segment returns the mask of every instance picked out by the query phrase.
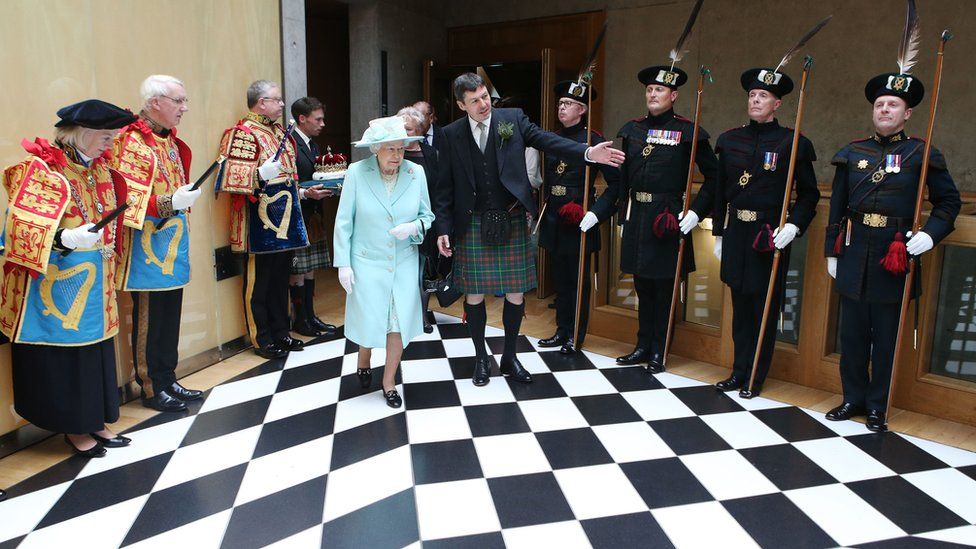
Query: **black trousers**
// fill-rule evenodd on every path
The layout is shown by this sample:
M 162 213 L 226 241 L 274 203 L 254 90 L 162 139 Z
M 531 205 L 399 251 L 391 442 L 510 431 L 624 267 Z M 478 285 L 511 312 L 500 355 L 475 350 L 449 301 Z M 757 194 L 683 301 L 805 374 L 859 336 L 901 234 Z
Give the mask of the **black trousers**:
M 645 278 L 634 275 L 634 284 L 638 299 L 638 315 L 639 325 L 637 337 L 637 347 L 648 349 L 654 354 L 663 354 L 668 326 L 668 317 L 674 281 L 674 278 Z
M 733 375 L 747 380 L 751 373 L 759 338 L 759 333 L 765 302 L 765 294 L 742 293 L 732 290 L 733 315 L 732 330 L 734 349 Z M 780 306 L 781 295 L 777 288 L 773 296 L 754 383 L 758 386 L 763 384 L 769 370 L 775 345 Z
M 868 303 L 841 296 L 840 325 L 841 333 L 840 342 L 841 348 L 840 371 L 845 401 L 873 410 L 886 410 L 901 303 Z
M 131 335 L 133 360 L 136 381 L 141 386 L 146 399 L 155 396 L 156 391 L 167 389 L 176 381 L 175 369 L 179 360 L 178 351 L 182 306 L 183 288 L 173 290 L 150 292 L 132 292 L 133 306 L 133 326 Z
M 569 337 L 573 337 L 575 329 L 576 301 L 579 273 L 579 254 L 552 254 L 553 280 L 555 284 L 556 294 L 555 300 L 557 332 Z M 585 276 L 583 287 L 582 304 L 580 322 L 579 345 L 583 343 L 587 327 L 591 288 L 591 276 Z M 588 254 L 583 273 L 589 273 L 592 254 Z
M 293 255 L 292 250 L 274 253 L 250 254 L 244 274 L 243 294 L 246 323 L 251 342 L 256 347 L 263 347 L 289 335 L 289 278 Z

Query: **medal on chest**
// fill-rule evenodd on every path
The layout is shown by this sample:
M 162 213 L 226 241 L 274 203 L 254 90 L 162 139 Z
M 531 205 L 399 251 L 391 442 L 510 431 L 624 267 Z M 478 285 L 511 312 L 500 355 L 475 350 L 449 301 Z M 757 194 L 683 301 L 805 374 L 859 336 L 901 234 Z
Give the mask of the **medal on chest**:
M 777 165 L 778 157 L 778 153 L 772 152 L 766 152 L 764 155 L 764 161 L 763 166 L 765 170 L 770 171 L 775 171 Z
M 745 187 L 749 182 L 752 176 L 748 171 L 744 171 L 742 175 L 738 178 L 738 183 L 740 187 Z
M 555 172 L 560 175 L 564 173 L 567 167 L 567 164 L 562 160 L 561 159 L 555 169 Z
M 178 156 L 176 150 L 170 148 L 169 152 L 169 156 L 170 160 L 174 162 L 177 160 Z
M 649 129 L 647 134 L 646 143 L 651 144 L 674 146 L 678 145 L 680 143 L 682 131 L 679 131 Z
M 899 173 L 901 170 L 901 154 L 889 154 L 886 155 L 884 171 L 887 173 Z
M 869 163 L 866 159 L 862 159 L 857 162 L 857 168 L 861 170 L 864 170 L 868 168 Z

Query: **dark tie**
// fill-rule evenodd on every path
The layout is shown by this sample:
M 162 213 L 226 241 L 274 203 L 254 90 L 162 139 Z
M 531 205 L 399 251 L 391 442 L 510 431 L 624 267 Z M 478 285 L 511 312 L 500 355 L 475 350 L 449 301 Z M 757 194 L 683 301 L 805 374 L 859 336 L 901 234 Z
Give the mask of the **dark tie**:
M 316 142 L 310 140 L 309 143 L 309 148 L 313 159 L 318 156 L 319 156 L 320 152 L 319 148 Z

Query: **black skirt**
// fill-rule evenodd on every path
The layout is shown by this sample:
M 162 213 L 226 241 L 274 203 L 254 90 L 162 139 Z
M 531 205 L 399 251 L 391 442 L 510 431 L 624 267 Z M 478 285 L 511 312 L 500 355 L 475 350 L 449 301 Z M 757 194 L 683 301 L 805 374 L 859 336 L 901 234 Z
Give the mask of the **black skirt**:
M 117 382 L 114 337 L 104 341 L 84 346 L 68 347 L 41 345 L 11 344 L 11 351 L 15 409 L 19 415 L 36 426 L 57 433 L 81 434 L 102 430 L 106 424 L 114 423 L 119 417 L 120 394 Z

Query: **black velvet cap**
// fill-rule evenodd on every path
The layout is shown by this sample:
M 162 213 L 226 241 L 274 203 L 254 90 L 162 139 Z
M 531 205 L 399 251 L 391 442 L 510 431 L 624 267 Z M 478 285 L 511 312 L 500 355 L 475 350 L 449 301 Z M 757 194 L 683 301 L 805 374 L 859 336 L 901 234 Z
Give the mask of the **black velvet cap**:
M 574 80 L 566 80 L 558 83 L 554 86 L 554 90 L 557 100 L 561 98 L 568 98 L 583 104 L 587 104 L 591 94 L 594 101 L 598 96 L 596 90 L 589 85 L 581 84 Z
M 92 129 L 118 129 L 132 123 L 136 120 L 136 116 L 129 111 L 120 108 L 112 104 L 96 99 L 89 99 L 62 108 L 57 111 L 57 115 L 60 119 L 54 127 L 79 126 Z
M 748 92 L 754 89 L 762 89 L 770 92 L 780 98 L 790 93 L 794 88 L 794 84 L 791 78 L 783 72 L 775 72 L 770 68 L 754 68 L 743 72 L 740 78 L 740 82 L 744 90 Z
M 688 78 L 686 73 L 681 69 L 676 67 L 672 68 L 671 65 L 657 65 L 642 69 L 638 74 L 638 80 L 646 86 L 652 84 L 656 84 L 663 85 L 675 90 L 686 82 Z
M 912 108 L 919 104 L 924 96 L 925 91 L 922 82 L 912 75 L 895 73 L 884 73 L 876 76 L 869 80 L 865 87 L 865 95 L 869 102 L 873 103 L 879 96 L 890 95 L 899 97 L 906 101 L 908 107 Z

